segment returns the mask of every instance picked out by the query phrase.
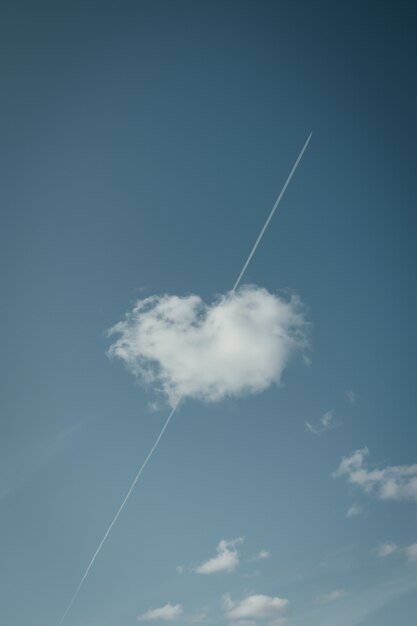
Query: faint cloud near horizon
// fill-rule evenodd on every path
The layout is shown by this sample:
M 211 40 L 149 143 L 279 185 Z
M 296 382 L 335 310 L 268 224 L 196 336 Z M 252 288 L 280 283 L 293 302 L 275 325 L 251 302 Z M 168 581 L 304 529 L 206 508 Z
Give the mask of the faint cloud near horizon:
M 319 435 L 326 431 L 334 428 L 339 425 L 335 420 L 333 411 L 326 411 L 317 423 L 313 424 L 309 422 L 305 422 L 305 431 L 315 435 Z
M 398 547 L 395 543 L 391 542 L 386 542 L 378 545 L 375 549 L 375 551 L 378 557 L 383 558 L 384 558 L 392 554 L 397 551 Z
M 417 562 L 417 543 L 413 543 L 405 548 L 405 552 L 407 559 L 411 562 Z
M 350 403 L 354 404 L 359 399 L 359 395 L 355 393 L 355 392 L 351 390 L 347 390 L 345 393 L 346 396 Z
M 395 553 L 402 553 L 407 559 L 411 563 L 417 562 L 417 543 L 411 544 L 402 548 L 393 542 L 387 542 L 379 544 L 375 549 L 375 552 L 379 558 L 385 558 Z
M 356 503 L 353 503 L 349 508 L 346 513 L 345 517 L 348 518 L 356 517 L 362 514 L 363 510 L 362 506 Z
M 338 589 L 331 592 L 320 595 L 315 598 L 315 603 L 320 604 L 329 604 L 335 602 L 348 595 L 346 591 L 342 589 Z
M 250 561 L 255 561 L 266 560 L 271 558 L 271 554 L 269 551 L 265 550 L 261 550 L 248 560 Z

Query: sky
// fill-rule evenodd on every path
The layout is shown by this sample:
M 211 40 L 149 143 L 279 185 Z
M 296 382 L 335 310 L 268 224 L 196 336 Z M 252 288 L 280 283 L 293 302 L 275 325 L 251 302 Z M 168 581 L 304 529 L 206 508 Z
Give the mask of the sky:
M 160 443 L 100 553 L 64 623 L 68 626 L 127 626 L 137 624 L 202 624 L 224 626 L 414 626 L 417 609 L 417 513 L 416 384 L 415 206 L 416 84 L 415 8 L 411 2 L 295 2 L 204 0 L 33 3 L 4 0 L 0 6 L 2 85 L 0 223 L 1 285 L 0 558 L 0 623 L 16 626 L 56 626 L 93 554 L 179 395 L 183 397 Z M 293 164 L 311 130 L 313 137 L 239 288 L 230 292 Z

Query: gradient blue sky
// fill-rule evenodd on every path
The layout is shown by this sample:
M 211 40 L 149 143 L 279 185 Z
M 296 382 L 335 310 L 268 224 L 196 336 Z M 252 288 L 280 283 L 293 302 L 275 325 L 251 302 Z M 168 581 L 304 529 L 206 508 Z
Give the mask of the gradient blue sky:
M 180 409 L 65 622 L 69 626 L 134 626 L 137 616 L 168 603 L 183 605 L 182 625 L 204 611 L 207 624 L 228 624 L 221 601 L 228 592 L 237 601 L 253 593 L 289 599 L 288 626 L 415 626 L 417 567 L 406 548 L 417 542 L 417 501 L 388 501 L 332 475 L 343 457 L 368 446 L 367 469 L 417 463 L 415 240 L 416 51 L 414 3 L 338 2 L 94 2 L 1 2 L 0 15 L 2 80 L 0 226 L 2 305 L 0 488 L 1 584 L 0 623 L 15 626 L 55 626 L 120 501 L 166 418 L 168 406 L 150 411 L 151 392 L 141 387 L 120 363 L 108 359 L 106 330 L 118 322 L 136 299 L 154 294 L 197 294 L 208 301 L 232 285 L 309 131 L 314 130 L 313 141 L 247 273 L 246 280 L 276 293 L 296 292 L 304 302 L 311 325 L 311 366 L 295 361 L 284 373 L 283 384 L 264 393 L 208 405 L 190 400 Z M 239 538 L 240 565 L 233 573 L 199 575 L 192 569 L 214 555 L 219 540 Z M 397 550 L 382 558 L 375 549 L 390 541 Z M 331 410 L 336 427 L 323 429 L 322 417 Z M 270 559 L 250 560 L 261 549 L 270 552 Z M 321 433 L 307 432 L 306 421 Z

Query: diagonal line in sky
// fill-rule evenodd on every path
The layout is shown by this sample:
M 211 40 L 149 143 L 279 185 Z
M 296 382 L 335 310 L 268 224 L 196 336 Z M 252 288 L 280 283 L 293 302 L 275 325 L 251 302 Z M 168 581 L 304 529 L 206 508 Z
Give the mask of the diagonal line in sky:
M 88 565 L 58 625 L 61 626 L 75 601 L 88 575 L 90 570 L 116 522 L 127 502 L 136 484 L 141 476 L 143 471 L 158 445 L 164 433 L 180 402 L 181 398 L 179 398 L 172 409 L 159 434 L 155 442 L 138 472 L 119 508 L 103 537 Z
M 172 409 L 150 451 L 135 477 L 127 493 L 97 548 L 90 561 L 69 603 L 57 626 L 62 626 L 64 621 L 78 596 L 85 581 L 94 563 L 116 522 L 124 508 L 142 474 L 158 445 L 183 397 L 179 397 Z M 273 207 L 255 243 L 252 248 L 232 289 L 231 293 L 235 292 L 240 283 L 273 216 L 297 168 L 312 137 L 312 132 L 311 132 L 300 152 L 287 178 Z
M 241 281 L 252 258 L 273 216 L 297 168 L 312 137 L 312 131 L 307 139 L 296 160 L 287 178 L 275 203 L 248 257 L 233 287 L 232 292 L 236 290 Z

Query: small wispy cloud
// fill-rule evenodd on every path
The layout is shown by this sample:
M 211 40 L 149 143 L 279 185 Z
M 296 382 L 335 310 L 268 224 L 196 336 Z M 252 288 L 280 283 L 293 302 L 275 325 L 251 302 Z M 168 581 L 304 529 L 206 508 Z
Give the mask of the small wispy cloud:
M 383 558 L 384 558 L 392 554 L 397 551 L 398 547 L 395 543 L 391 542 L 386 542 L 378 545 L 375 549 L 375 551 L 378 557 Z
M 347 595 L 346 591 L 342 589 L 338 589 L 331 592 L 320 595 L 315 598 L 315 602 L 319 604 L 329 604 L 335 602 L 339 600 Z
M 370 470 L 366 468 L 365 460 L 369 453 L 369 449 L 365 447 L 357 450 L 349 456 L 343 458 L 337 469 L 332 475 L 335 478 L 346 477 L 348 482 L 361 488 L 366 494 L 375 494 L 378 499 L 385 500 L 406 500 L 417 501 L 417 464 L 411 465 L 389 466 L 382 469 L 374 469 Z
M 311 434 L 318 435 L 328 430 L 335 428 L 337 424 L 334 417 L 333 411 L 327 411 L 320 419 L 317 423 L 313 424 L 309 422 L 305 422 L 305 430 Z
M 107 351 L 109 355 L 121 359 L 127 367 L 138 379 L 164 393 L 173 406 L 180 396 L 209 401 L 217 401 L 225 398 L 260 392 L 279 382 L 291 356 L 307 346 L 307 325 L 300 300 L 294 296 L 287 301 L 257 286 L 245 286 L 219 297 L 210 305 L 205 304 L 199 296 L 191 295 L 182 297 L 166 295 L 149 297 L 138 301 L 123 320 L 110 329 L 109 335 L 120 335 Z
M 354 404 L 358 399 L 360 397 L 355 392 L 351 390 L 347 390 L 346 392 L 346 396 L 350 403 Z
M 278 624 L 277 620 L 282 620 L 283 616 L 287 610 L 290 602 L 285 598 L 275 597 L 259 594 L 250 595 L 239 601 L 234 601 L 228 593 L 223 598 L 223 606 L 226 618 L 234 622 L 242 620 L 253 620 L 264 619 L 273 620 L 268 623 L 272 626 L 273 623 Z
M 183 612 L 183 608 L 181 604 L 172 605 L 171 603 L 167 603 L 165 606 L 159 608 L 153 609 L 152 608 L 143 614 L 137 617 L 137 621 L 172 621 L 177 619 L 182 616 Z
M 413 543 L 405 548 L 404 551 L 407 558 L 410 562 L 417 562 L 417 543 Z
M 271 557 L 271 553 L 269 551 L 263 550 L 261 550 L 249 559 L 251 561 L 255 561 L 266 560 L 270 558 Z
M 194 569 L 197 574 L 207 575 L 222 572 L 226 572 L 230 573 L 236 570 L 239 564 L 239 555 L 236 546 L 243 542 L 243 538 L 240 537 L 230 541 L 226 540 L 221 540 L 216 548 L 217 554 Z
M 346 518 L 350 518 L 358 516 L 362 513 L 363 510 L 361 505 L 355 503 L 349 507 L 346 513 Z
M 396 543 L 392 542 L 387 542 L 379 544 L 375 549 L 375 552 L 378 557 L 383 558 L 387 557 L 395 553 L 401 553 L 406 557 L 408 561 L 412 563 L 417 562 L 417 543 L 411 544 L 403 548 L 399 547 Z

